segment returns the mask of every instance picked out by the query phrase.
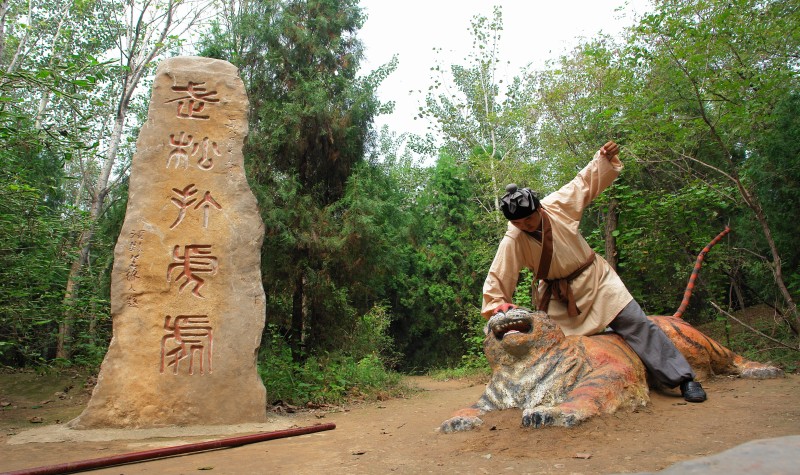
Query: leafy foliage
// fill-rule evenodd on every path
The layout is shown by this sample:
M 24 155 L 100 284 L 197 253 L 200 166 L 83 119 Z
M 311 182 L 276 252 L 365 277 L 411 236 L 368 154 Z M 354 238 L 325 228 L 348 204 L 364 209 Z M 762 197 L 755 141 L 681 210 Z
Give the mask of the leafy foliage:
M 743 206 L 729 208 L 736 211 L 737 222 L 757 222 L 757 228 L 746 226 L 734 228 L 738 234 L 737 245 L 763 256 L 765 264 L 772 268 L 773 282 L 747 282 L 749 288 L 771 289 L 762 298 L 769 293 L 780 296 L 788 316 L 796 327 L 800 321 L 794 298 L 786 285 L 782 256 L 787 252 L 774 241 L 763 189 L 754 185 L 748 172 L 749 159 L 762 148 L 765 132 L 772 129 L 775 107 L 796 93 L 799 84 L 796 72 L 797 30 L 797 5 L 792 2 L 740 0 L 732 2 L 717 0 L 695 0 L 686 2 L 667 1 L 658 4 L 655 12 L 643 18 L 630 38 L 629 63 L 636 68 L 640 94 L 632 99 L 637 113 L 630 116 L 638 145 L 647 157 L 648 173 L 667 179 L 702 180 L 708 187 L 721 193 L 721 199 Z
M 451 156 L 441 155 L 423 189 L 416 198 L 410 213 L 417 218 L 411 224 L 409 242 L 405 247 L 408 260 L 395 280 L 397 316 L 392 329 L 401 351 L 405 354 L 404 367 L 414 369 L 457 363 L 464 351 L 463 336 L 471 326 L 470 321 L 480 311 L 477 307 L 480 288 L 491 256 L 481 241 L 485 236 L 485 230 L 481 229 L 472 197 L 475 185 L 466 173 L 466 165 L 459 165 Z
M 293 403 L 336 402 L 397 383 L 389 368 L 416 371 L 459 364 L 464 371 L 485 371 L 482 347 L 484 319 L 479 316 L 480 288 L 505 225 L 496 204 L 506 182 L 515 182 L 546 194 L 572 178 L 606 139 L 622 143 L 623 175 L 586 212 L 580 229 L 598 252 L 611 240 L 622 278 L 649 313 L 673 313 L 698 252 L 728 223 L 734 231 L 708 255 L 687 318 L 696 323 L 717 321 L 709 302 L 737 309 L 765 303 L 776 308 L 775 324 L 761 330 L 796 345 L 800 320 L 790 318 L 800 289 L 800 254 L 794 245 L 800 181 L 800 94 L 798 86 L 798 5 L 786 0 L 661 0 L 621 39 L 597 35 L 538 70 L 501 78 L 502 10 L 471 19 L 473 50 L 459 62 L 444 58 L 432 67 L 433 76 L 420 115 L 434 124 L 426 138 L 372 129 L 373 117 L 392 108 L 376 99 L 377 88 L 398 64 L 395 60 L 366 74 L 359 70 L 364 51 L 357 34 L 366 18 L 356 0 L 261 0 L 226 2 L 200 43 L 202 55 L 226 59 L 239 68 L 251 102 L 250 133 L 245 152 L 247 172 L 266 226 L 262 266 L 268 322 L 258 363 L 272 399 Z M 108 291 L 113 247 L 125 213 L 126 172 L 147 99 L 120 88 L 137 77 L 130 66 L 100 62 L 129 31 L 120 13 L 132 3 L 101 0 L 31 2 L 11 1 L 0 49 L 0 355 L 0 363 L 17 366 L 59 363 L 97 365 L 109 338 Z M 127 112 L 113 169 L 104 166 L 112 154 L 109 131 L 123 105 Z M 532 273 L 522 274 L 514 303 L 531 307 Z M 69 323 L 67 342 L 70 359 L 56 360 L 57 335 Z M 142 49 L 130 52 L 145 80 L 153 64 Z M 183 38 L 168 35 L 149 46 L 173 53 Z M 81 272 L 68 277 L 75 261 L 82 262 Z M 741 337 L 743 352 L 756 343 Z
M 77 297 L 68 309 L 63 303 L 64 287 L 69 269 L 69 262 L 77 253 L 72 241 L 87 225 L 85 211 L 74 204 L 74 192 L 82 177 L 71 175 L 71 167 L 76 157 L 91 153 L 91 149 L 78 141 L 72 129 L 65 129 L 76 116 L 68 116 L 60 123 L 47 121 L 39 109 L 31 109 L 24 98 L 24 91 L 32 89 L 74 100 L 103 73 L 84 79 L 101 65 L 87 57 L 83 63 L 50 64 L 37 72 L 21 70 L 0 75 L 0 92 L 4 101 L 0 107 L 0 235 L 0 339 L 0 362 L 17 366 L 38 365 L 51 361 L 55 354 L 55 329 L 66 311 L 81 313 L 90 307 L 96 312 L 102 312 L 106 305 L 102 298 L 87 292 Z M 97 347 L 91 349 L 104 351 L 105 340 Z
M 71 250 L 62 248 L 70 230 L 59 214 L 58 206 L 47 205 L 47 190 L 57 191 L 56 183 L 47 182 L 57 177 L 52 174 L 37 175 L 30 168 L 53 165 L 51 156 L 39 149 L 25 151 L 6 148 L 2 153 L 2 172 L 0 180 L 0 240 L 3 244 L 0 254 L 0 358 L 7 364 L 23 365 L 46 362 L 52 355 L 52 340 L 40 338 L 43 328 L 51 329 L 60 309 L 61 291 L 66 275 L 63 253 Z M 23 158 L 30 158 L 31 167 L 17 160 Z M 45 178 L 44 183 L 36 178 Z
M 479 14 L 472 18 L 470 29 L 473 40 L 472 49 L 464 64 L 454 64 L 449 67 L 439 64 L 432 68 L 435 75 L 427 94 L 425 107 L 420 108 L 420 118 L 428 119 L 438 134 L 442 151 L 467 166 L 466 170 L 474 184 L 473 198 L 484 212 L 476 217 L 486 221 L 486 225 L 498 225 L 499 198 L 508 182 L 516 182 L 540 190 L 535 166 L 531 149 L 532 131 L 537 119 L 537 110 L 530 107 L 531 85 L 519 76 L 508 80 L 497 76 L 501 61 L 499 43 L 503 28 L 501 8 L 495 7 L 491 19 Z M 437 150 L 428 150 L 435 155 Z
M 282 327 L 297 358 L 343 347 L 358 326 L 359 318 L 383 300 L 382 285 L 396 261 L 393 245 L 405 219 L 394 212 L 398 197 L 383 171 L 364 160 L 372 138 L 370 126 L 374 116 L 382 110 L 374 90 L 394 66 L 390 64 L 364 77 L 356 77 L 363 49 L 356 35 L 365 18 L 356 2 L 351 0 L 271 1 L 244 3 L 241 11 L 226 18 L 227 27 L 218 23 L 204 44 L 205 53 L 229 59 L 242 71 L 251 105 L 251 129 L 245 152 L 248 174 L 260 204 L 266 227 L 263 272 L 268 304 L 268 320 Z
M 622 184 L 615 185 L 612 194 L 619 202 L 620 223 L 614 233 L 620 250 L 619 271 L 630 291 L 648 314 L 673 314 L 681 302 L 685 285 L 693 269 L 697 255 L 726 225 L 721 213 L 730 205 L 718 199 L 720 195 L 700 182 L 695 182 L 673 191 L 638 189 Z M 729 281 L 725 270 L 731 267 L 734 258 L 724 242 L 717 245 L 706 258 L 692 302 L 684 317 L 691 321 L 709 320 L 710 315 L 702 315 L 704 295 L 725 295 Z M 589 243 L 599 251 L 604 237 L 600 228 L 594 228 L 587 236 Z M 610 199 L 604 195 L 597 202 L 600 214 Z M 698 214 L 702 214 L 705 219 L 697 219 Z
M 612 38 L 600 37 L 577 46 L 572 52 L 548 63 L 548 68 L 533 74 L 531 80 L 538 92 L 534 106 L 540 113 L 535 136 L 541 155 L 547 159 L 542 161 L 539 171 L 544 177 L 544 191 L 553 191 L 573 178 L 576 172 L 584 167 L 587 161 L 601 145 L 610 139 L 625 145 L 627 133 L 624 116 L 627 108 L 625 83 L 630 80 L 630 73 L 615 52 L 616 46 Z
M 800 92 L 796 91 L 776 105 L 765 131 L 757 138 L 753 152 L 743 164 L 743 175 L 758 193 L 777 246 L 781 251 L 782 265 L 788 271 L 787 284 L 793 295 L 800 295 L 800 250 L 795 244 L 797 236 L 797 213 L 800 208 Z M 736 222 L 737 228 L 756 234 L 752 221 L 738 216 Z M 769 252 L 765 245 L 760 245 L 757 249 L 758 253 L 763 255 Z
M 262 347 L 259 357 L 258 369 L 266 388 L 270 403 L 285 403 L 305 406 L 311 403 L 321 404 L 340 403 L 346 399 L 363 398 L 376 398 L 388 395 L 387 391 L 401 391 L 400 376 L 385 369 L 383 362 L 378 355 L 368 354 L 358 357 L 345 353 L 325 354 L 306 358 L 301 362 L 296 361 L 289 346 L 279 333 L 278 329 L 274 325 L 268 327 L 266 343 Z

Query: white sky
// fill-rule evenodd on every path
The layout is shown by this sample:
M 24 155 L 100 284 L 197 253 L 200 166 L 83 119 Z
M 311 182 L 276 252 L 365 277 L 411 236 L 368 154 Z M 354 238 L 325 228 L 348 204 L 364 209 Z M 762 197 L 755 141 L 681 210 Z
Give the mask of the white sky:
M 437 57 L 432 48 L 441 48 L 443 65 L 463 64 L 471 48 L 472 40 L 469 30 L 471 17 L 479 14 L 491 19 L 494 5 L 502 6 L 503 29 L 499 49 L 501 62 L 511 61 L 510 70 L 499 72 L 509 80 L 528 64 L 540 69 L 547 59 L 553 59 L 576 45 L 579 37 L 590 38 L 600 31 L 616 36 L 625 27 L 633 24 L 635 14 L 640 15 L 649 9 L 649 0 L 394 0 L 361 0 L 360 5 L 369 17 L 358 35 L 364 45 L 366 58 L 362 63 L 362 71 L 369 72 L 390 61 L 395 53 L 400 61 L 397 70 L 384 81 L 378 93 L 382 101 L 395 101 L 395 111 L 393 115 L 377 117 L 375 125 L 379 128 L 385 123 L 395 132 L 425 133 L 425 123 L 413 119 L 423 102 L 426 89 L 432 84 L 430 68 L 436 64 Z

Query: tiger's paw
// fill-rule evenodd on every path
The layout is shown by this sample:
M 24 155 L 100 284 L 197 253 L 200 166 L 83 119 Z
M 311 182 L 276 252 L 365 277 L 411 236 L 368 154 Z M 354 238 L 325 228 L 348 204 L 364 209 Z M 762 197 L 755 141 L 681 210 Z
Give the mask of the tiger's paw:
M 523 411 L 522 423 L 523 427 L 529 427 L 538 428 L 554 424 L 555 420 L 553 416 L 546 410 L 536 409 L 538 410 L 527 410 Z
M 523 411 L 522 424 L 525 427 L 541 428 L 547 426 L 557 426 L 572 427 L 578 424 L 583 420 L 577 412 L 569 409 L 564 409 L 557 407 L 538 407 L 533 409 L 527 409 Z
M 456 432 L 461 432 L 475 429 L 477 427 L 483 424 L 483 420 L 476 416 L 455 416 L 443 422 L 439 428 L 439 431 L 446 434 Z

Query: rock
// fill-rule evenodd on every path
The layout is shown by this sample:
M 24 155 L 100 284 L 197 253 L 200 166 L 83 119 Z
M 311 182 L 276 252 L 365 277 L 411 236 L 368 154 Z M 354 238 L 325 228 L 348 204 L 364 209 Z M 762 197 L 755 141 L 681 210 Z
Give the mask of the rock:
M 243 167 L 242 145 L 247 132 L 248 101 L 236 68 L 224 61 L 195 57 L 177 57 L 162 61 L 156 72 L 147 122 L 141 130 L 132 164 L 126 218 L 115 249 L 111 295 L 113 335 L 87 409 L 67 425 L 73 428 L 141 428 L 180 425 L 229 424 L 266 421 L 266 392 L 256 370 L 256 358 L 265 319 L 265 300 L 260 271 L 260 251 L 264 230 L 254 196 L 248 186 Z
M 800 464 L 800 436 L 796 435 L 769 439 L 764 439 L 748 442 L 718 454 L 678 463 L 658 472 L 659 475 L 739 475 L 762 474 L 786 475 L 797 473 L 797 468 Z M 649 472 L 638 475 L 656 475 Z

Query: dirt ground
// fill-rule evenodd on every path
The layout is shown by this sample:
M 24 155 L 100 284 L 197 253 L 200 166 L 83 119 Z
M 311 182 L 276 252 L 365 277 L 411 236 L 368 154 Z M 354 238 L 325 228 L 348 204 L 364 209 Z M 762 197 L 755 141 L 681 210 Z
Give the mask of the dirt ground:
M 437 426 L 456 410 L 474 403 L 483 391 L 483 383 L 455 380 L 438 382 L 426 377 L 410 377 L 408 383 L 419 389 L 409 393 L 407 397 L 334 409 L 305 411 L 284 415 L 270 414 L 270 423 L 258 426 L 218 427 L 201 433 L 198 428 L 161 429 L 154 431 L 75 431 L 66 429 L 62 424 L 80 413 L 88 399 L 88 393 L 82 390 L 81 375 L 56 381 L 32 373 L 0 374 L 0 472 L 65 463 L 266 431 L 334 422 L 336 429 L 252 444 L 94 470 L 95 474 L 186 474 L 200 471 L 221 474 L 277 473 L 282 474 L 352 473 L 356 474 L 483 473 L 602 474 L 658 471 L 678 462 L 715 454 L 751 440 L 800 434 L 800 375 L 790 375 L 785 379 L 757 381 L 719 377 L 704 383 L 710 398 L 703 404 L 687 404 L 676 394 L 651 393 L 651 404 L 643 410 L 598 418 L 574 428 L 525 429 L 520 426 L 521 411 L 511 410 L 486 415 L 483 427 L 471 432 L 446 435 L 436 432 Z M 42 392 L 25 398 L 15 393 L 23 379 L 28 388 L 36 387 Z

